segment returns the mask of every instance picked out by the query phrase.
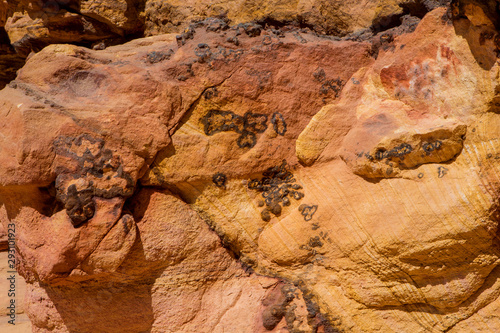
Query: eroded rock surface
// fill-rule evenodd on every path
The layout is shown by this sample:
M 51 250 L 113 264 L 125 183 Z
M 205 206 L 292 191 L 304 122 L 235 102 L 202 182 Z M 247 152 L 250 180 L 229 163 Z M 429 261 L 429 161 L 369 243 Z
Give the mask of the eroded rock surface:
M 310 331 L 315 327 L 324 327 L 323 318 L 315 313 L 309 314 L 301 292 L 295 287 L 274 278 L 259 276 L 242 268 L 221 245 L 219 239 L 187 204 L 167 191 L 140 190 L 135 197 L 134 203 L 129 206 L 132 217 L 113 228 L 92 252 L 72 272 L 69 277 L 50 284 L 41 283 L 42 278 L 32 279 L 28 289 L 28 313 L 36 331 L 121 332 L 222 332 L 227 331 L 250 332 L 279 331 L 284 327 L 303 326 Z M 124 233 L 134 234 L 128 246 L 123 244 Z M 80 228 L 83 232 L 95 223 L 91 221 Z M 284 313 L 267 310 L 274 306 Z M 286 312 L 294 318 L 283 318 Z M 92 238 L 81 234 L 82 239 Z
M 136 38 L 174 32 L 179 33 L 186 31 L 193 22 L 199 22 L 212 17 L 223 18 L 226 24 L 248 26 L 248 22 L 256 22 L 264 26 L 273 26 L 279 28 L 291 24 L 299 28 L 324 35 L 337 36 L 349 36 L 354 39 L 368 39 L 380 31 L 395 30 L 412 30 L 425 13 L 437 7 L 447 4 L 450 0 L 393 0 L 379 1 L 371 0 L 362 2 L 337 0 L 333 1 L 318 0 L 310 1 L 257 1 L 253 0 L 207 1 L 190 0 L 185 1 L 129 0 L 110 1 L 66 0 L 2 0 L 0 5 L 0 84 L 2 88 L 15 77 L 15 73 L 24 63 L 30 52 L 37 52 L 47 45 L 58 43 L 66 43 L 100 49 L 125 42 Z M 385 44 L 390 34 L 380 40 L 378 44 Z
M 18 268 L 29 284 L 27 310 L 36 331 L 98 331 L 209 332 L 331 332 L 463 332 L 468 330 L 488 332 L 497 327 L 500 287 L 498 228 L 500 221 L 500 115 L 498 109 L 497 19 L 484 4 L 464 1 L 428 12 L 421 21 L 403 20 L 401 25 L 377 34 L 333 39 L 294 26 L 268 27 L 254 22 L 230 26 L 226 19 L 212 18 L 190 26 L 182 34 L 150 37 L 96 51 L 72 45 L 52 45 L 31 56 L 14 81 L 0 92 L 0 194 L 2 223 L 16 222 Z

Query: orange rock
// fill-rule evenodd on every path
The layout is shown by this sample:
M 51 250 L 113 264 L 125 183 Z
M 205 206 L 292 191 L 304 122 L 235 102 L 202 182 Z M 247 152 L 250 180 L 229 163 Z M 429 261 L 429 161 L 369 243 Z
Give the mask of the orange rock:
M 182 34 L 150 37 L 98 51 L 67 45 L 52 45 L 32 56 L 13 82 L 0 93 L 0 203 L 1 223 L 16 223 L 18 267 L 29 283 L 28 312 L 36 330 L 91 331 L 263 332 L 267 330 L 326 331 L 335 328 L 352 332 L 435 332 L 496 329 L 500 294 L 498 241 L 500 173 L 497 46 L 487 33 L 497 23 L 481 6 L 472 1 L 449 12 L 442 8 L 429 12 L 416 27 L 409 22 L 379 34 L 371 40 L 333 40 L 295 28 L 277 30 L 250 23 L 230 28 L 222 19 L 212 19 L 193 25 Z M 239 261 L 262 276 L 243 269 Z
M 116 249 L 123 246 L 112 246 L 112 240 L 119 241 L 118 234 L 124 230 L 113 228 L 86 261 L 81 264 L 62 285 L 42 285 L 37 282 L 30 284 L 28 290 L 28 312 L 35 327 L 40 331 L 47 330 L 90 332 L 100 331 L 113 332 L 134 332 L 148 330 L 155 332 L 221 332 L 225 330 L 243 332 L 267 332 L 271 325 L 264 326 L 267 310 L 271 306 L 278 304 L 291 317 L 285 320 L 282 315 L 269 331 L 278 332 L 286 325 L 298 326 L 323 325 L 319 316 L 307 317 L 306 303 L 297 289 L 278 280 L 246 272 L 221 245 L 219 239 L 188 205 L 169 193 L 152 190 L 144 190 L 136 194 L 136 199 L 130 209 L 135 221 L 129 232 L 136 232 L 139 237 L 117 269 L 108 269 L 114 265 L 103 266 L 116 258 Z M 270 302 L 271 295 L 286 293 L 287 300 Z M 92 271 L 87 268 L 92 263 L 97 264 Z

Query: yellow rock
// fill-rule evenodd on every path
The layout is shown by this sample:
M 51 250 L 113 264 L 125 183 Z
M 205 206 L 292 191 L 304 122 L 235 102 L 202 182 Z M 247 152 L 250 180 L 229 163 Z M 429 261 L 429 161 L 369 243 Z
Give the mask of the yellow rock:
M 490 111 L 490 102 L 495 96 L 499 66 L 495 64 L 487 71 L 477 63 L 464 38 L 455 34 L 453 27 L 440 24 L 444 10 L 437 10 L 426 16 L 413 34 L 397 37 L 394 50 L 381 53 L 374 64 L 355 73 L 336 102 L 324 106 L 311 120 L 296 140 L 296 157 L 304 165 L 289 169 L 304 195 L 299 201 L 293 199 L 267 222 L 264 214 L 259 220 L 259 191 L 252 190 L 251 180 L 229 179 L 226 190 L 201 182 L 189 181 L 177 183 L 177 188 L 236 252 L 259 272 L 301 281 L 333 323 L 349 332 L 443 332 L 458 324 L 464 326 L 468 319 L 475 329 L 487 331 L 488 324 L 475 319 L 481 309 L 497 309 L 500 305 L 497 300 L 500 253 L 496 238 L 498 228 L 500 153 L 499 139 L 500 115 Z M 194 153 L 192 145 L 183 144 L 203 137 L 195 121 L 184 124 L 171 138 L 181 155 L 174 154 L 161 162 L 159 173 L 177 170 L 181 163 L 175 156 Z M 217 149 L 223 160 L 233 152 Z M 274 175 L 270 182 L 284 182 Z M 228 133 L 224 140 L 235 140 Z M 204 145 L 208 151 L 215 145 Z M 264 191 L 264 198 L 272 193 Z M 209 109 L 200 105 L 199 110 Z

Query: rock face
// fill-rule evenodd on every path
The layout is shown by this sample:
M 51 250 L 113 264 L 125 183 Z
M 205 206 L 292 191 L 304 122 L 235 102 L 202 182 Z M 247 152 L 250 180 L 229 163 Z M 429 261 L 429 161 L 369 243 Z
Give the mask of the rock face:
M 230 25 L 241 24 L 256 21 L 274 24 L 278 26 L 289 24 L 309 29 L 317 33 L 341 36 L 351 34 L 356 38 L 362 35 L 366 37 L 399 24 L 401 19 L 411 22 L 417 17 L 421 18 L 426 12 L 450 1 L 447 0 L 428 0 L 422 1 L 406 0 L 366 1 L 362 2 L 337 0 L 331 1 L 320 0 L 306 1 L 264 1 L 260 0 L 200 1 L 196 0 L 182 1 L 134 0 L 93 1 L 85 0 L 1 0 L 0 8 L 0 84 L 2 88 L 15 77 L 15 73 L 22 65 L 30 52 L 37 52 L 47 45 L 58 43 L 68 43 L 100 49 L 139 37 L 184 31 L 191 23 L 203 20 L 209 17 L 223 17 Z
M 28 280 L 27 311 L 35 332 L 271 332 L 488 332 L 499 330 L 500 284 L 498 230 L 500 219 L 500 139 L 498 18 L 488 2 L 461 1 L 442 8 L 432 1 L 401 5 L 384 3 L 402 24 L 386 23 L 384 32 L 373 26 L 372 9 L 340 33 L 358 31 L 343 38 L 320 35 L 339 22 L 317 23 L 318 16 L 302 14 L 305 4 L 260 6 L 259 11 L 230 1 L 211 6 L 189 1 L 181 4 L 145 2 L 145 12 L 172 21 L 171 17 L 210 16 L 220 9 L 228 18 L 210 18 L 190 26 L 182 33 L 153 36 L 98 50 L 72 45 L 49 45 L 31 56 L 12 82 L 0 92 L 0 219 L 3 224 L 16 223 L 17 271 Z M 124 13 L 120 1 L 100 8 L 81 2 L 79 11 L 86 11 L 85 19 L 112 22 L 117 36 L 145 27 L 154 35 L 183 25 L 134 21 L 134 11 Z M 313 28 L 275 23 L 302 19 Z M 324 9 L 338 17 L 341 9 Z M 405 16 L 405 10 L 422 15 Z M 352 4 L 351 13 L 361 10 Z
M 315 327 L 323 327 L 319 316 L 308 317 L 307 306 L 299 289 L 274 278 L 264 277 L 245 271 L 220 244 L 218 238 L 187 204 L 169 192 L 145 189 L 138 192 L 128 214 L 112 228 L 87 257 L 65 279 L 52 280 L 48 285 L 41 282 L 49 280 L 41 276 L 27 280 L 35 281 L 28 290 L 28 311 L 36 331 L 121 332 L 219 332 L 229 331 L 250 332 L 279 331 L 284 327 L 302 327 L 310 331 Z M 81 240 L 94 237 L 80 235 Z M 73 228 L 67 219 L 64 224 Z M 280 311 L 272 312 L 272 306 Z M 95 217 L 87 226 L 94 224 Z
M 220 0 L 205 2 L 194 0 L 182 1 L 176 0 L 167 2 L 155 0 L 148 0 L 145 4 L 145 31 L 146 35 L 171 32 L 186 28 L 189 21 L 204 19 L 213 16 L 225 16 L 233 24 L 247 23 L 253 21 L 265 21 L 287 23 L 294 23 L 303 27 L 308 27 L 319 34 L 327 34 L 344 35 L 355 32 L 360 33 L 368 28 L 375 30 L 385 30 L 396 22 L 399 23 L 398 18 L 412 12 L 424 13 L 440 5 L 440 1 L 425 1 L 421 3 L 400 0 L 359 2 L 355 1 L 328 1 L 322 0 L 302 1 L 264 1 L 234 0 L 224 1 Z

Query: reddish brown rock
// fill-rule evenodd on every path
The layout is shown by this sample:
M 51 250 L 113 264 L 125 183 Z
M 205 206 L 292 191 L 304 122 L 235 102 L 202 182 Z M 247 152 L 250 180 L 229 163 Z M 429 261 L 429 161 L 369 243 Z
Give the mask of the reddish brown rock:
M 110 332 L 135 332 L 147 330 L 154 332 L 221 332 L 226 331 L 251 332 L 278 331 L 287 324 L 309 327 L 323 325 L 314 314 L 308 318 L 307 307 L 299 291 L 274 279 L 246 272 L 221 245 L 219 239 L 187 205 L 170 193 L 144 190 L 136 195 L 130 209 L 135 221 L 131 226 L 123 226 L 140 237 L 128 251 L 124 262 L 117 245 L 120 240 L 119 233 L 124 231 L 113 228 L 86 261 L 73 271 L 70 277 L 58 284 L 43 285 L 36 282 L 29 285 L 28 294 L 28 312 L 36 332 L 61 331 L 95 332 L 100 330 Z M 286 319 L 282 315 L 271 325 L 264 314 L 269 306 L 271 294 L 282 298 L 280 305 L 290 318 Z M 92 271 L 87 268 L 93 263 L 99 264 Z M 115 267 L 116 259 L 120 263 Z
M 368 1 L 358 4 L 354 2 L 317 0 L 313 1 L 283 2 L 250 1 L 244 0 L 218 1 L 205 2 L 196 0 L 180 1 L 133 0 L 129 1 L 45 0 L 32 1 L 18 0 L 3 1 L 0 4 L 0 68 L 4 74 L 0 76 L 0 88 L 15 78 L 15 71 L 21 67 L 30 52 L 38 52 L 45 46 L 56 43 L 68 43 L 101 49 L 143 36 L 153 36 L 163 33 L 182 32 L 189 31 L 190 24 L 212 17 L 224 18 L 226 24 L 247 26 L 249 22 L 257 22 L 265 26 L 278 28 L 290 24 L 305 31 L 311 31 L 325 35 L 343 36 L 348 35 L 353 39 L 369 39 L 375 33 L 399 26 L 397 30 L 412 30 L 427 11 L 450 2 L 446 0 L 429 0 L 418 2 L 404 0 L 378 1 Z M 386 34 L 381 39 L 376 36 L 377 44 L 384 46 L 392 37 Z
M 0 224 L 0 251 L 6 251 L 8 248 L 8 235 L 6 231 L 3 226 L 3 225 Z
M 176 331 L 217 331 L 225 327 L 243 332 L 256 332 L 272 326 L 275 332 L 286 326 L 309 331 L 322 323 L 317 310 L 310 315 L 298 289 L 294 298 L 280 304 L 280 314 L 259 305 L 278 280 L 245 273 L 190 208 L 172 196 L 149 191 L 137 192 L 137 180 L 145 174 L 158 153 L 158 165 L 171 148 L 170 137 L 187 119 L 197 119 L 200 132 L 220 132 L 215 126 L 224 125 L 227 114 L 241 126 L 229 131 L 232 151 L 256 149 L 264 152 L 272 139 L 291 143 L 307 119 L 285 115 L 298 107 L 311 116 L 315 109 L 336 98 L 344 83 L 359 65 L 371 63 L 368 43 L 343 42 L 331 45 L 329 40 L 292 31 L 279 36 L 266 31 L 256 35 L 242 28 L 213 32 L 202 27 L 193 35 L 177 42 L 174 36 L 154 37 L 99 51 L 64 45 L 50 46 L 30 58 L 15 80 L 4 90 L 2 158 L 2 222 L 16 222 L 17 249 L 21 259 L 18 269 L 30 284 L 28 311 L 36 330 L 68 330 L 91 331 L 102 326 L 122 332 L 125 325 L 133 332 L 152 328 L 161 332 L 167 326 Z M 293 158 L 294 150 L 288 150 L 263 160 L 239 153 L 223 170 L 264 170 L 278 158 Z M 329 71 L 321 70 L 323 47 L 331 54 L 350 58 L 351 66 L 339 66 L 338 76 L 331 80 Z M 151 171 L 143 184 L 173 184 L 194 174 L 160 175 Z M 228 105 L 220 112 L 206 112 L 204 108 L 216 101 L 229 101 L 235 93 L 241 94 L 242 101 Z M 215 156 L 210 156 L 199 171 L 202 181 L 211 181 Z M 311 54 L 311 61 L 303 63 L 305 78 L 297 77 L 296 59 L 302 54 Z M 116 286 L 115 296 L 94 302 L 94 294 Z M 275 101 L 271 92 L 277 84 L 283 92 L 283 98 Z M 263 93 L 266 109 L 251 100 Z M 124 318 L 124 313 L 131 313 L 138 303 L 149 306 Z M 245 87 L 234 92 L 220 93 L 232 86 Z M 77 307 L 70 306 L 74 297 L 82 299 Z M 294 100 L 298 91 L 309 99 Z M 109 308 L 116 309 L 112 315 L 100 313 Z M 214 308 L 213 301 L 222 297 L 223 302 Z M 289 64 L 281 65 L 280 58 L 289 59 Z M 239 45 L 227 39 L 238 37 Z M 244 112 L 240 108 L 242 102 L 248 103 Z M 40 63 L 46 64 L 40 72 Z

